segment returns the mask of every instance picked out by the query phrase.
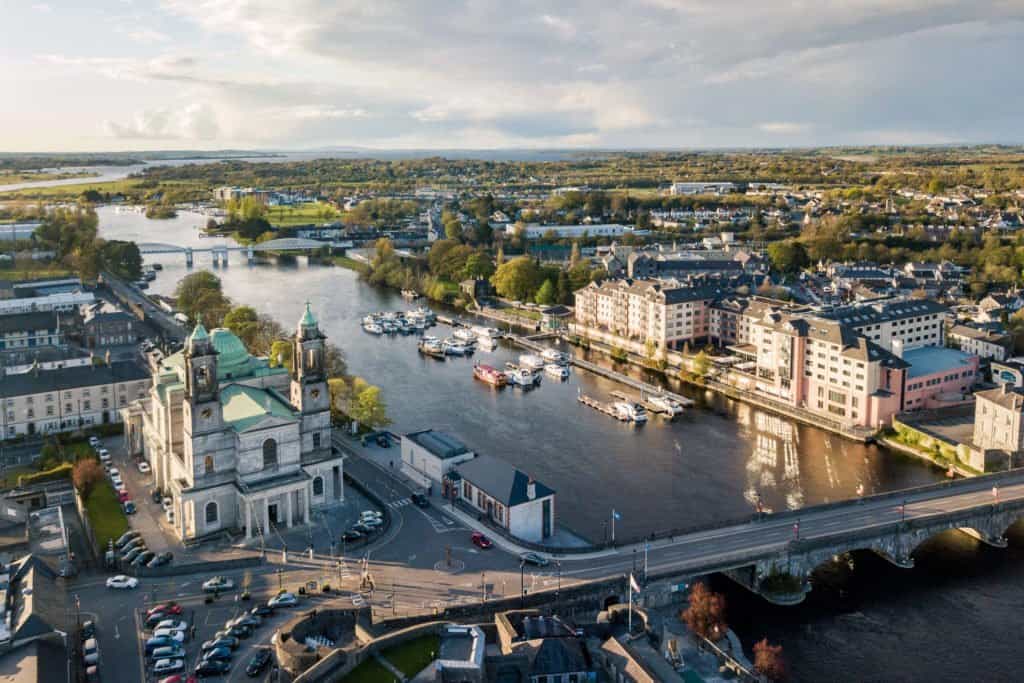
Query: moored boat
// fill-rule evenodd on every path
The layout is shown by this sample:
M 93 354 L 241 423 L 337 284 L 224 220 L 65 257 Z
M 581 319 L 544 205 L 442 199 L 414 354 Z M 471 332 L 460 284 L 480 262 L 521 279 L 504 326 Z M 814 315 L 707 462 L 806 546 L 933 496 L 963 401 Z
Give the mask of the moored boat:
M 563 365 L 567 364 L 571 361 L 568 355 L 554 349 L 545 349 L 541 354 L 541 358 L 548 362 Z
M 639 423 L 646 422 L 648 418 L 646 410 L 642 405 L 629 401 L 617 401 L 613 405 L 616 415 L 620 420 L 629 421 Z
M 671 416 L 677 416 L 683 413 L 684 408 L 680 403 L 666 396 L 658 395 L 648 397 L 648 402 L 654 410 L 663 414 Z
M 505 372 L 507 378 L 509 383 L 515 385 L 526 388 L 535 386 L 540 381 L 540 376 L 531 369 L 523 367 L 514 367 Z
M 447 354 L 442 342 L 433 338 L 424 337 L 418 344 L 417 347 L 420 353 L 426 355 L 443 360 Z
M 473 374 L 474 378 L 478 379 L 494 386 L 504 386 L 507 381 L 507 375 L 502 371 L 489 365 L 475 364 L 473 370 Z
M 551 363 L 544 366 L 544 373 L 562 380 L 567 379 L 570 374 L 569 370 L 566 366 L 555 363 Z
M 375 322 L 368 322 L 364 321 L 362 325 L 363 328 L 366 332 L 377 335 L 380 335 L 384 333 L 383 327 L 379 324 Z
M 536 355 L 530 354 L 524 354 L 519 357 L 519 366 L 534 370 L 541 370 L 546 364 L 543 358 Z
M 484 351 L 493 351 L 498 345 L 495 338 L 488 336 L 481 336 L 477 338 L 477 347 Z
M 476 342 L 478 336 L 472 332 L 469 328 L 460 327 L 455 329 L 452 334 L 453 337 L 467 344 Z
M 471 352 L 469 348 L 466 344 L 454 339 L 449 339 L 442 342 L 442 347 L 448 355 L 463 356 L 468 354 Z

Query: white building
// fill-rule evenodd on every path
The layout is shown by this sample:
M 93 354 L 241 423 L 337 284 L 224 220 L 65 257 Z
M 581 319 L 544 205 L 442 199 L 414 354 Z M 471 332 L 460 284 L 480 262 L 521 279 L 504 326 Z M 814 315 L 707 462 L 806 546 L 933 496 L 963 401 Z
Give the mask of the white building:
M 307 304 L 293 340 L 292 371 L 270 367 L 266 359 L 251 357 L 240 340 L 225 328 L 209 333 L 200 325 L 195 328 L 183 351 L 164 359 L 153 375 L 153 388 L 148 398 L 126 409 L 126 440 L 130 453 L 142 452 L 153 468 L 155 485 L 172 499 L 173 527 L 182 540 L 201 537 L 226 529 L 244 529 L 247 540 L 270 533 L 273 525 L 309 523 L 312 508 L 339 503 L 342 499 L 343 456 L 335 453 L 331 443 L 330 400 L 325 369 L 326 340 Z
M 706 182 L 676 182 L 671 185 L 670 192 L 673 195 L 689 195 L 715 193 L 722 194 L 735 191 L 737 186 L 734 182 L 718 181 L 710 181 Z
M 441 484 L 446 476 L 454 467 L 475 457 L 474 453 L 464 444 L 454 437 L 444 432 L 432 430 L 424 430 L 403 435 L 401 439 L 401 453 L 403 472 L 417 480 L 424 486 L 434 483 Z
M 555 534 L 555 491 L 540 483 L 504 461 L 489 455 L 480 455 L 475 458 L 458 466 L 448 478 L 456 480 L 460 498 L 481 513 L 485 514 L 492 522 L 506 529 L 512 536 L 530 542 L 539 543 Z
M 975 446 L 984 450 L 999 450 L 1016 454 L 1024 445 L 1024 421 L 1021 416 L 1024 412 L 1024 391 L 1003 384 L 998 388 L 975 393 L 976 404 L 973 442 Z
M 1011 341 L 1008 335 L 987 330 L 983 330 L 963 325 L 955 325 L 949 329 L 947 335 L 949 342 L 963 351 L 977 355 L 982 358 L 1000 361 L 1006 360 L 1008 356 L 1008 351 Z
M 559 238 L 579 238 L 585 235 L 591 237 L 617 237 L 634 231 L 633 227 L 619 224 L 556 225 L 541 225 L 533 224 L 522 226 L 522 234 L 525 239 L 538 239 L 552 234 Z M 519 228 L 516 224 L 509 224 L 505 226 L 506 234 L 510 237 L 514 236 Z

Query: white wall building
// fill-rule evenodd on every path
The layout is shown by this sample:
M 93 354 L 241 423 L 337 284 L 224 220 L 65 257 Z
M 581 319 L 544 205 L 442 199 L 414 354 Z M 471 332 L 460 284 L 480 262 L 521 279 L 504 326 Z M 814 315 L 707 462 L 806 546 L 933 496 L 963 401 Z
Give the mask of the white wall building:
M 441 484 L 444 478 L 454 467 L 475 457 L 474 453 L 460 441 L 447 433 L 433 430 L 424 430 L 403 435 L 401 439 L 401 454 L 403 471 L 426 486 L 432 483 Z
M 555 225 L 533 225 L 522 226 L 524 239 L 539 239 L 551 233 L 560 238 L 579 238 L 585 235 L 592 237 L 617 237 L 633 231 L 633 227 L 619 224 Z M 518 228 L 517 224 L 508 224 L 505 228 L 507 235 L 511 237 L 515 235 Z
M 539 543 L 555 534 L 555 491 L 540 483 L 504 461 L 489 455 L 481 455 L 458 466 L 451 477 L 456 477 L 460 498 L 515 537 L 530 542 Z

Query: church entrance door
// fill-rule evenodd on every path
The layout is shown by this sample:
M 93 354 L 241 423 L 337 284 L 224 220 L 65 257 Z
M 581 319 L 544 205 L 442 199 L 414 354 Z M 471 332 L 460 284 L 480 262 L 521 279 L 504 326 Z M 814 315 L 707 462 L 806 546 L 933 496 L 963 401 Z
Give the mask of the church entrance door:
M 275 524 L 275 525 L 279 523 L 278 512 L 278 504 L 274 503 L 268 505 L 268 515 L 270 523 Z

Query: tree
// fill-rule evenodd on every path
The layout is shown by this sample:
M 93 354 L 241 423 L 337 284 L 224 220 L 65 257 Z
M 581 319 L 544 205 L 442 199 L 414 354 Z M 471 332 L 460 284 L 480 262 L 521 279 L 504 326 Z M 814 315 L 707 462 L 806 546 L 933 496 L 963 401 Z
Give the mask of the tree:
M 701 377 L 706 377 L 710 369 L 711 364 L 710 359 L 706 353 L 702 350 L 694 358 L 693 365 L 695 374 Z
M 81 495 L 83 499 L 87 499 L 98 482 L 103 481 L 105 477 L 104 470 L 96 459 L 90 457 L 81 459 L 74 464 L 72 471 L 72 479 L 75 487 Z
M 535 296 L 535 302 L 540 305 L 549 306 L 555 303 L 556 291 L 554 283 L 550 279 L 546 279 L 538 290 Z
M 291 343 L 284 340 L 277 340 L 271 343 L 269 358 L 270 367 L 281 367 L 290 368 L 292 360 L 293 348 Z
M 573 241 L 570 255 L 569 266 L 569 270 L 576 268 L 579 264 L 581 255 L 580 250 L 579 244 L 577 241 Z
M 791 239 L 771 243 L 768 248 L 768 255 L 773 267 L 777 270 L 784 273 L 797 273 L 809 264 L 807 251 L 800 242 Z
M 724 596 L 713 592 L 702 582 L 697 582 L 692 587 L 689 599 L 689 605 L 686 610 L 682 612 L 681 618 L 691 631 L 697 635 L 714 641 L 726 634 L 725 610 L 726 606 Z
M 467 257 L 463 271 L 463 277 L 466 279 L 488 279 L 495 273 L 495 268 L 487 254 L 483 252 L 476 252 Z
M 248 306 L 240 306 L 232 309 L 224 316 L 223 326 L 230 330 L 245 344 L 248 349 L 252 350 L 255 344 L 259 321 L 255 309 Z
M 358 422 L 373 428 L 378 428 L 390 424 L 390 420 L 387 415 L 387 407 L 381 395 L 381 390 L 377 386 L 367 385 L 352 396 L 349 402 L 349 415 Z
M 497 250 L 495 261 L 496 266 L 500 266 L 505 263 L 505 257 L 503 247 L 499 246 Z
M 444 227 L 446 238 L 452 240 L 460 240 L 463 235 L 463 226 L 457 219 L 453 218 L 453 219 L 445 222 Z
M 180 280 L 177 286 L 175 294 L 178 308 L 194 322 L 201 322 L 210 327 L 217 327 L 230 309 L 230 300 L 223 294 L 221 280 L 210 272 L 205 270 L 190 274 Z
M 571 304 L 573 301 L 573 294 L 569 277 L 568 272 L 564 270 L 560 270 L 558 275 L 556 287 L 556 298 L 558 303 L 563 304 Z
M 772 681 L 784 681 L 788 676 L 788 667 L 783 655 L 782 645 L 774 646 L 765 638 L 755 644 L 753 649 L 755 657 L 754 666 L 756 671 Z
M 102 243 L 99 249 L 99 255 L 102 266 L 121 278 L 132 281 L 138 280 L 142 274 L 142 257 L 137 245 L 133 242 L 112 240 Z
M 499 295 L 515 300 L 530 300 L 540 285 L 541 270 L 531 258 L 525 256 L 516 258 L 501 265 L 491 277 L 491 281 Z

